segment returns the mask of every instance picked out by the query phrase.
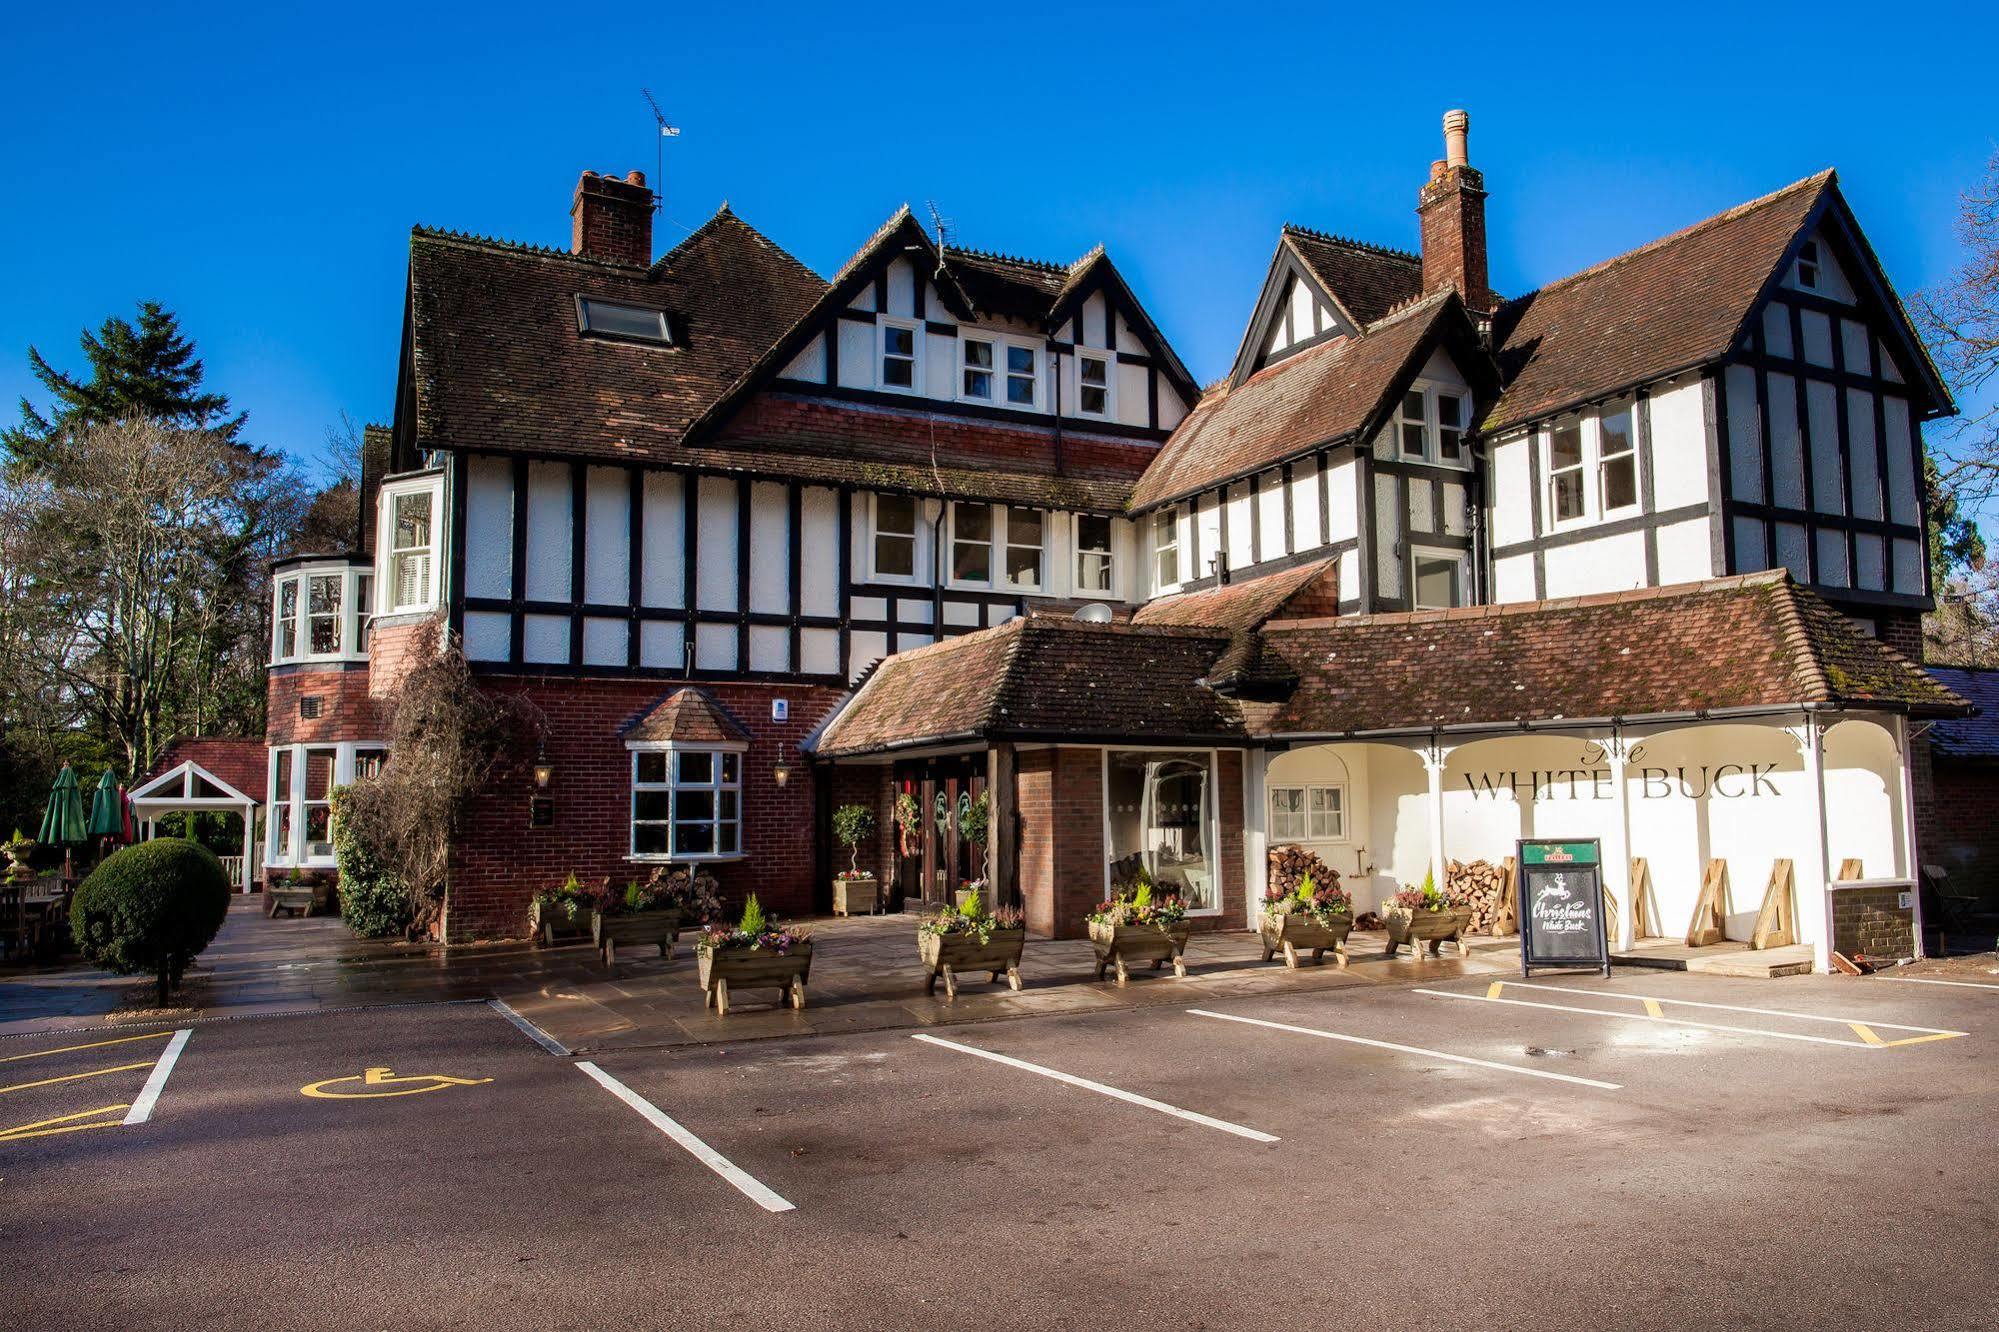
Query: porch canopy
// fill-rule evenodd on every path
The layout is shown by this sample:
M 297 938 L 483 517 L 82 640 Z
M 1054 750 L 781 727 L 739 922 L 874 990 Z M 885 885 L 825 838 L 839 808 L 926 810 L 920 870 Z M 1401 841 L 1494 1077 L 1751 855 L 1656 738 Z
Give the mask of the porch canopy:
M 1219 842 L 1229 844 L 1230 805 L 1240 812 L 1244 881 L 1260 885 L 1265 848 L 1274 840 L 1324 841 L 1360 898 L 1431 874 L 1446 882 L 1446 853 L 1510 854 L 1512 838 L 1583 830 L 1604 840 L 1607 885 L 1620 902 L 1619 934 L 1628 945 L 1639 918 L 1628 881 L 1632 856 L 1650 853 L 1680 869 L 1737 850 L 1738 893 L 1753 894 L 1777 858 L 1792 860 L 1804 914 L 1798 932 L 1824 959 L 1832 934 L 1827 894 L 1833 864 L 1865 859 L 1869 877 L 1914 873 L 1907 720 L 1964 716 L 1966 702 L 1779 571 L 1585 598 L 1374 616 L 1323 616 L 1330 573 L 1288 572 L 1146 606 L 1133 623 L 1094 624 L 1034 616 L 887 659 L 819 733 L 815 755 L 837 763 L 1030 745 L 1235 747 L 1249 755 L 1240 802 L 1224 798 Z M 1267 792 L 1282 776 L 1285 791 L 1322 792 L 1327 819 L 1273 830 Z M 1661 888 L 1649 919 L 1679 933 L 1685 903 Z M 1361 807 L 1367 786 L 1362 750 L 1378 754 L 1370 808 Z M 1254 920 L 1257 894 L 1243 894 L 1244 924 Z M 996 873 L 1011 850 L 992 848 Z
M 253 891 L 258 868 L 256 825 L 262 799 L 251 793 L 264 789 L 268 752 L 260 739 L 211 737 L 179 741 L 169 747 L 130 796 L 134 817 L 148 825 L 141 836 L 151 838 L 151 824 L 169 813 L 235 813 L 243 819 L 243 849 L 240 855 L 223 857 L 224 866 L 241 892 Z

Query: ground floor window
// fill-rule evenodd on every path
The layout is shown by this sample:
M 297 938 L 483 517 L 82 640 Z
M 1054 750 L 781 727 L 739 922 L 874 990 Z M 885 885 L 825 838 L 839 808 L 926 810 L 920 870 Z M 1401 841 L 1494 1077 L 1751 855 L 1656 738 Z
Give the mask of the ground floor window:
M 282 746 L 271 750 L 270 778 L 265 857 L 268 865 L 330 867 L 335 863 L 331 824 L 331 793 L 336 788 L 379 773 L 386 758 L 386 749 L 377 742 L 340 742 L 335 744 Z
M 1115 750 L 1105 754 L 1105 799 L 1110 883 L 1129 882 L 1142 866 L 1158 890 L 1180 894 L 1190 912 L 1218 912 L 1219 898 L 1214 760 L 1211 751 Z
M 1313 785 L 1309 786 L 1274 786 L 1270 788 L 1271 811 L 1270 834 L 1275 842 L 1336 841 L 1345 840 L 1345 791 L 1340 785 Z
M 671 747 L 635 749 L 632 754 L 632 815 L 631 854 L 636 859 L 687 860 L 731 858 L 741 854 L 741 751 L 734 749 Z

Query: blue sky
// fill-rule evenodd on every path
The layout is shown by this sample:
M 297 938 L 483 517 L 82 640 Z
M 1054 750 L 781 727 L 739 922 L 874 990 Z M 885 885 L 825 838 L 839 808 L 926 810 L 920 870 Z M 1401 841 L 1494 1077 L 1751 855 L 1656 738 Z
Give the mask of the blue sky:
M 1832 164 L 1893 278 L 1905 293 L 1941 278 L 1957 258 L 1951 217 L 1999 137 L 1989 53 L 1996 24 L 1982 5 L 1815 6 L 1811 11 L 1641 6 L 1308 7 L 594 5 L 584 8 L 488 4 L 454 13 L 414 6 L 205 8 L 169 18 L 153 6 L 33 7 L 10 21 L 9 77 L 0 88 L 0 384 L 7 410 L 28 390 L 27 346 L 74 365 L 76 332 L 149 296 L 174 307 L 206 357 L 211 383 L 249 411 L 254 438 L 311 460 L 343 410 L 367 421 L 389 412 L 411 223 L 566 246 L 570 193 L 579 169 L 654 171 L 655 134 L 639 87 L 651 86 L 684 134 L 669 144 L 662 248 L 727 198 L 738 212 L 821 273 L 832 271 L 898 203 L 935 201 L 965 244 L 1065 261 L 1104 241 L 1199 379 L 1225 371 L 1282 221 L 1413 249 L 1415 193 L 1440 145 L 1441 112 L 1470 109 L 1472 161 L 1487 174 L 1492 282 L 1518 293 Z

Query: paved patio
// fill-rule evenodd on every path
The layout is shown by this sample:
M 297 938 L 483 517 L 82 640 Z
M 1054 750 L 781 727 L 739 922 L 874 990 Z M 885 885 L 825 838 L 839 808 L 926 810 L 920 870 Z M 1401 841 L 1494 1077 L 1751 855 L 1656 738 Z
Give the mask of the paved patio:
M 1331 964 L 1288 971 L 1279 960 L 1264 964 L 1256 937 L 1242 930 L 1196 935 L 1187 953 L 1188 977 L 1142 970 L 1124 987 L 1094 981 L 1094 957 L 1086 940 L 1030 941 L 1022 963 L 1023 991 L 962 979 L 957 999 L 925 996 L 912 916 L 885 916 L 813 921 L 817 945 L 805 1011 L 776 1008 L 774 990 L 735 995 L 726 1019 L 703 1008 L 689 941 L 669 961 L 631 950 L 606 969 L 586 942 L 545 949 L 519 942 L 449 948 L 354 939 L 336 917 L 266 919 L 258 895 L 237 898 L 220 935 L 189 976 L 183 1000 L 168 1010 L 153 1009 L 150 982 L 77 967 L 0 971 L 0 1035 L 130 1022 L 247 1016 L 365 1006 L 498 998 L 572 1051 L 665 1047 L 791 1035 L 833 1034 L 1168 1004 L 1196 1005 L 1224 998 L 1299 990 L 1420 982 L 1513 971 L 1518 955 L 1515 939 L 1474 939 L 1469 958 L 1386 959 L 1384 935 L 1358 932 L 1350 940 L 1351 966 L 1343 972 Z

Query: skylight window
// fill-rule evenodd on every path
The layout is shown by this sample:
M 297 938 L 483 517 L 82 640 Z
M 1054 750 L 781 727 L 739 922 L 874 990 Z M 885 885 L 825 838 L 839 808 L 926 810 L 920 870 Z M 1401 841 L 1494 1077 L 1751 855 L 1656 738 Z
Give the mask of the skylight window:
M 583 334 L 662 345 L 672 345 L 668 315 L 661 310 L 579 296 L 577 300 L 579 329 Z

